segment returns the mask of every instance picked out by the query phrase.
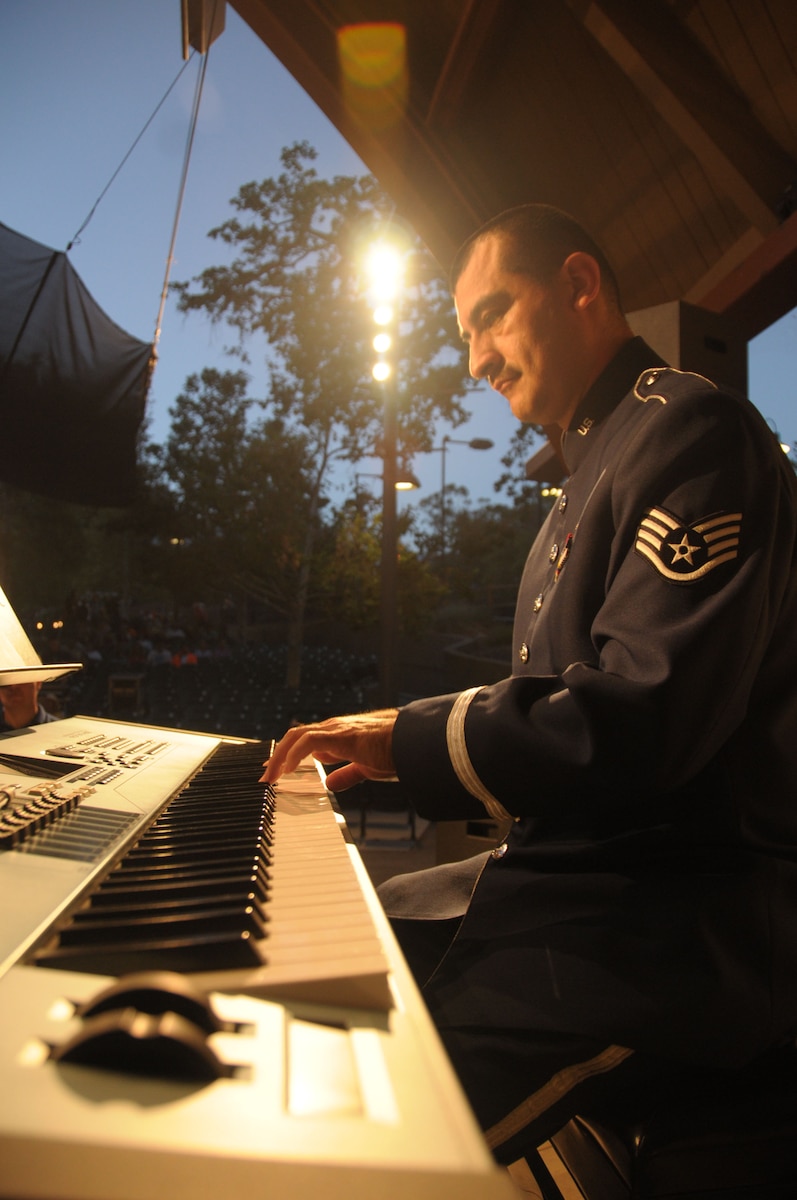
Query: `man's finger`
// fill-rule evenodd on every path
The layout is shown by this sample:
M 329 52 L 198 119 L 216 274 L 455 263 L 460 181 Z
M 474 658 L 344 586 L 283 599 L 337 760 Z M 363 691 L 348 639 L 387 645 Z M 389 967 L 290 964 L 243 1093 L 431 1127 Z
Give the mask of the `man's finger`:
M 391 740 L 397 709 L 327 719 L 319 723 L 296 727 L 287 731 L 276 747 L 265 768 L 261 781 L 274 783 L 284 774 L 295 770 L 304 758 L 314 754 L 320 761 L 332 764 L 339 762 L 357 762 L 366 778 L 390 778 L 395 771 L 391 750 Z
M 344 791 L 364 781 L 367 777 L 356 763 L 350 763 L 331 772 L 326 777 L 326 785 L 329 790 L 335 792 Z
M 294 769 L 307 754 L 300 748 L 297 753 L 296 744 L 300 742 L 305 735 L 301 726 L 288 731 L 275 747 L 271 756 L 264 764 L 265 770 L 260 782 L 276 782 L 281 775 Z

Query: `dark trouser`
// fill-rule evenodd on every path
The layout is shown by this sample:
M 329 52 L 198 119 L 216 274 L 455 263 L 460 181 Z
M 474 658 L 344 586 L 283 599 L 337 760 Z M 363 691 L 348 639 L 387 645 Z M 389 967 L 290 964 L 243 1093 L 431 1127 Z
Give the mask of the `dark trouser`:
M 557 1131 L 576 1113 L 597 1117 L 622 1111 L 641 1112 L 654 1104 L 657 1095 L 687 1085 L 691 1071 L 684 1066 L 580 1035 L 530 1029 L 452 1027 L 430 1008 L 443 1043 L 496 1159 L 506 1165 L 522 1157 Z M 379 888 L 379 896 L 410 968 L 422 991 L 454 938 L 487 855 L 476 858 L 393 878 Z

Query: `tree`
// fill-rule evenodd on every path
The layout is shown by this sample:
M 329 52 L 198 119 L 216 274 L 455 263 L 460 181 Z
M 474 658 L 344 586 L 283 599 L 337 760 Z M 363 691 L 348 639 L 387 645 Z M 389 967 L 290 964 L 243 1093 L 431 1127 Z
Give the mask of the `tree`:
M 304 435 L 290 431 L 280 417 L 262 417 L 263 403 L 247 396 L 248 378 L 244 372 L 222 372 L 208 368 L 189 378 L 171 410 L 172 424 L 161 458 L 161 470 L 173 497 L 173 535 L 180 548 L 180 576 L 184 600 L 206 594 L 209 587 L 224 595 L 233 588 L 268 604 L 283 615 L 290 612 L 301 568 L 301 544 L 306 530 L 298 516 L 313 484 Z
M 500 504 L 483 505 L 476 509 L 460 509 L 455 513 L 450 526 L 448 565 L 448 581 L 452 591 L 464 597 L 484 594 L 485 584 L 507 585 L 511 594 L 516 590 L 528 552 L 544 517 L 544 512 L 537 500 L 537 485 L 532 485 L 533 494 L 510 505 Z
M 459 402 L 468 387 L 466 356 L 459 345 L 453 309 L 441 271 L 420 242 L 393 215 L 393 206 L 371 176 L 320 179 L 312 165 L 317 154 L 308 144 L 300 143 L 282 150 L 282 172 L 276 177 L 243 186 L 231 203 L 237 214 L 209 234 L 236 253 L 230 264 L 209 268 L 192 281 L 175 284 L 182 312 L 203 311 L 214 322 L 226 322 L 238 336 L 233 350 L 247 360 L 255 334 L 265 338 L 268 373 L 267 411 L 288 429 L 305 437 L 308 489 L 300 503 L 305 533 L 290 636 L 288 684 L 298 685 L 302 629 L 320 509 L 331 464 L 337 460 L 355 461 L 379 452 L 382 423 L 382 395 L 370 379 L 372 322 L 362 282 L 362 252 L 375 233 L 401 233 L 408 271 L 401 308 L 399 369 L 395 386 L 399 453 L 408 460 L 414 452 L 431 449 L 434 422 L 442 416 L 455 426 L 467 417 Z
M 63 617 L 72 599 L 86 592 L 116 593 L 124 600 L 144 580 L 155 581 L 154 562 L 148 552 L 153 530 L 163 525 L 162 495 L 149 479 L 129 509 L 102 508 L 65 502 L 55 503 L 50 498 L 6 484 L 0 485 L 4 518 L 0 543 L 0 580 L 14 608 L 25 619 L 44 612 Z M 149 468 L 142 456 L 141 469 L 146 477 Z
M 469 506 L 467 489 L 449 484 L 446 489 L 446 537 L 444 554 L 440 535 L 441 519 L 439 494 L 428 497 L 417 505 L 413 536 L 421 560 L 438 572 L 451 599 L 469 604 L 491 602 L 499 593 L 510 598 L 512 603 L 529 549 L 546 515 L 551 500 L 542 495 L 541 485 L 525 481 L 515 486 L 512 503 L 481 504 L 477 509 Z
M 320 556 L 319 571 L 327 605 L 341 623 L 348 628 L 357 629 L 370 628 L 378 620 L 381 540 L 380 522 L 372 498 L 361 496 L 354 500 L 348 500 L 337 512 L 330 531 L 328 549 L 323 549 Z
M 374 498 L 362 494 L 348 501 L 335 513 L 328 529 L 319 564 L 319 575 L 324 601 L 337 620 L 352 628 L 361 629 L 373 627 L 378 621 L 380 605 L 381 516 Z M 405 632 L 419 632 L 427 625 L 444 592 L 442 585 L 431 567 L 409 543 L 413 522 L 412 513 L 406 510 L 398 518 L 397 573 L 400 625 Z

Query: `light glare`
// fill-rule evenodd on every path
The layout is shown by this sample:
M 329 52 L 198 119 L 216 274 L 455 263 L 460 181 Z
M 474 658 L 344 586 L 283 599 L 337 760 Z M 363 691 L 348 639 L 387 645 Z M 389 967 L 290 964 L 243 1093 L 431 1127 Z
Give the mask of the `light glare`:
M 366 263 L 366 268 L 373 292 L 378 299 L 391 299 L 396 296 L 403 274 L 403 262 L 402 257 L 394 247 L 386 243 L 376 244 L 370 251 Z
M 391 373 L 390 365 L 386 362 L 382 362 L 380 361 L 375 364 L 372 369 L 373 378 L 378 382 L 385 382 L 389 377 Z
M 385 304 L 381 304 L 376 307 L 373 312 L 373 319 L 376 324 L 382 326 L 390 324 L 393 320 L 394 313 L 392 306 Z
M 406 109 L 409 83 L 407 60 L 406 29 L 402 24 L 386 22 L 374 22 L 341 27 L 337 32 L 338 53 L 344 102 L 356 121 L 373 132 L 381 132 L 395 125 Z
M 373 347 L 378 353 L 383 354 L 389 350 L 392 344 L 392 340 L 389 334 L 385 332 L 381 332 L 374 336 L 372 343 Z

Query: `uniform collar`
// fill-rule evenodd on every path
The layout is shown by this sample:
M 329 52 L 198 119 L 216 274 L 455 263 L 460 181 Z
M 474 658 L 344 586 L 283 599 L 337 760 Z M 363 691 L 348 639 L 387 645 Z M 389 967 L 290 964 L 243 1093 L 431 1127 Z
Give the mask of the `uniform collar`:
M 578 408 L 569 428 L 563 435 L 561 448 L 563 456 L 571 472 L 583 460 L 593 440 L 593 432 L 618 405 L 628 392 L 632 390 L 640 375 L 652 367 L 666 366 L 665 361 L 638 336 L 627 341 L 591 386 Z

